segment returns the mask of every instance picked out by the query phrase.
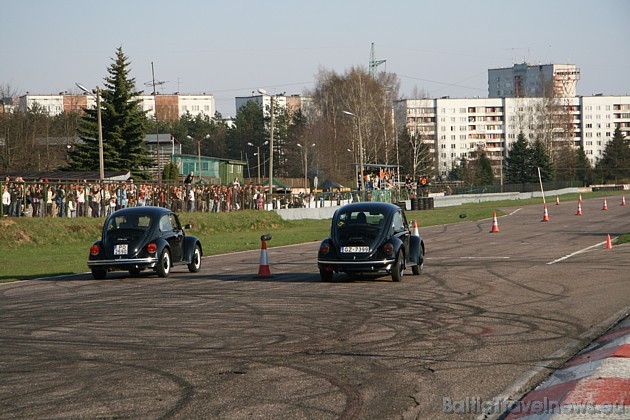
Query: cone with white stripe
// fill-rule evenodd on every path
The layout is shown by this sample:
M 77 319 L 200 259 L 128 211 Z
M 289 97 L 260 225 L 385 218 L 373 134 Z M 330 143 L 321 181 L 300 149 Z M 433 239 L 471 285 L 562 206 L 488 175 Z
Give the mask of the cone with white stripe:
M 270 271 L 268 259 L 266 242 L 271 239 L 271 234 L 268 234 L 261 236 L 261 243 L 262 241 L 261 247 L 260 262 L 258 274 L 255 278 L 266 278 L 273 277 Z
M 546 203 L 544 206 L 544 215 L 542 221 L 544 222 L 549 221 L 548 211 L 547 208 Z
M 498 222 L 496 214 L 496 212 L 493 212 L 493 224 L 490 233 L 499 232 Z
M 414 219 L 413 223 L 413 227 L 411 233 L 414 236 L 420 236 L 419 233 L 417 222 Z

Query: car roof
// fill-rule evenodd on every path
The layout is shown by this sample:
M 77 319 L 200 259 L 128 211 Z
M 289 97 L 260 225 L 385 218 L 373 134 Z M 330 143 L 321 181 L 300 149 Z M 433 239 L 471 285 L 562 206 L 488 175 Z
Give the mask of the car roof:
M 164 208 L 155 206 L 139 206 L 137 207 L 130 207 L 118 210 L 114 212 L 111 216 L 139 215 L 146 215 L 154 217 L 158 217 L 172 212 L 168 209 Z
M 401 208 L 393 204 L 384 202 L 358 202 L 344 205 L 337 210 L 338 213 L 359 212 L 363 211 L 372 212 L 377 212 L 381 213 L 386 214 L 401 210 Z

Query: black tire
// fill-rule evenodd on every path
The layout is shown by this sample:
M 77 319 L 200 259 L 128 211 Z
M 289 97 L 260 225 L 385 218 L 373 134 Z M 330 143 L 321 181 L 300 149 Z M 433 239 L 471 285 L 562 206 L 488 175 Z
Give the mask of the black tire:
M 156 271 L 159 277 L 168 277 L 171 267 L 171 258 L 169 250 L 165 248 L 162 252 L 159 259 L 156 267 Z
M 320 277 L 323 282 L 328 282 L 332 281 L 333 275 L 333 271 L 329 271 L 324 269 L 320 269 Z
M 201 250 L 199 246 L 200 245 L 195 245 L 195 249 L 194 250 L 192 259 L 190 264 L 188 264 L 188 268 L 189 272 L 194 273 L 199 272 L 201 264 Z
M 128 269 L 131 276 L 135 277 L 139 276 L 142 270 L 143 269 L 137 268 Z
M 102 280 L 106 278 L 107 272 L 106 270 L 102 269 L 92 268 L 92 275 L 94 279 L 98 280 Z
M 392 266 L 391 272 L 392 280 L 395 282 L 399 282 L 402 280 L 404 269 L 404 255 L 402 251 L 399 251 L 397 255 L 396 260 L 393 267 Z

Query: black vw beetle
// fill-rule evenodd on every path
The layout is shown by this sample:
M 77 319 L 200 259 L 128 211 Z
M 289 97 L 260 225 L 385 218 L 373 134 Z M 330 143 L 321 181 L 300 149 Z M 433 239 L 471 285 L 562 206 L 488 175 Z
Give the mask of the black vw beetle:
M 202 249 L 200 241 L 194 236 L 186 235 L 176 214 L 165 208 L 145 206 L 121 209 L 116 211 L 106 218 L 103 228 L 101 240 L 94 242 L 90 250 L 89 258 L 87 263 L 95 279 L 104 279 L 108 271 L 119 270 L 124 270 L 133 275 L 138 275 L 143 269 L 154 269 L 159 277 L 167 277 L 173 265 L 187 265 L 190 272 L 198 272 L 201 264 Z M 189 224 L 185 228 L 190 229 Z
M 357 274 L 383 271 L 390 274 L 395 282 L 401 281 L 405 267 L 411 267 L 414 275 L 420 274 L 424 259 L 424 243 L 421 237 L 412 234 L 404 213 L 400 207 L 388 203 L 363 202 L 344 205 L 336 211 L 332 219 L 330 237 L 321 242 L 318 254 L 318 266 L 322 281 L 331 281 L 334 272 L 344 272 L 350 274 Z

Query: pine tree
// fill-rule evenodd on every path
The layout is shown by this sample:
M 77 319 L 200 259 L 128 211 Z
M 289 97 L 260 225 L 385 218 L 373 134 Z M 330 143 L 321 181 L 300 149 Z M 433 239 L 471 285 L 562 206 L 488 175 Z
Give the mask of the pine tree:
M 505 174 L 507 183 L 516 184 L 532 182 L 536 180 L 533 173 L 531 165 L 531 151 L 527 140 L 524 134 L 520 132 L 517 138 L 517 141 L 512 144 L 509 150 L 506 160 Z
M 101 98 L 101 116 L 102 120 L 104 165 L 106 171 L 130 171 L 134 177 L 144 178 L 148 177 L 146 169 L 153 163 L 147 151 L 142 147 L 145 137 L 146 116 L 137 97 L 140 93 L 134 91 L 135 79 L 129 77 L 129 63 L 120 46 L 116 52 L 116 56 L 108 70 L 109 76 L 105 78 L 105 88 L 100 92 Z M 98 150 L 97 109 L 87 109 L 78 130 L 81 141 L 70 154 L 70 167 L 74 170 L 97 170 L 99 165 Z
M 599 175 L 603 181 L 612 181 L 616 182 L 623 181 L 630 179 L 630 139 L 624 137 L 618 125 L 612 139 L 607 143 L 601 160 L 597 163 L 596 167 Z

